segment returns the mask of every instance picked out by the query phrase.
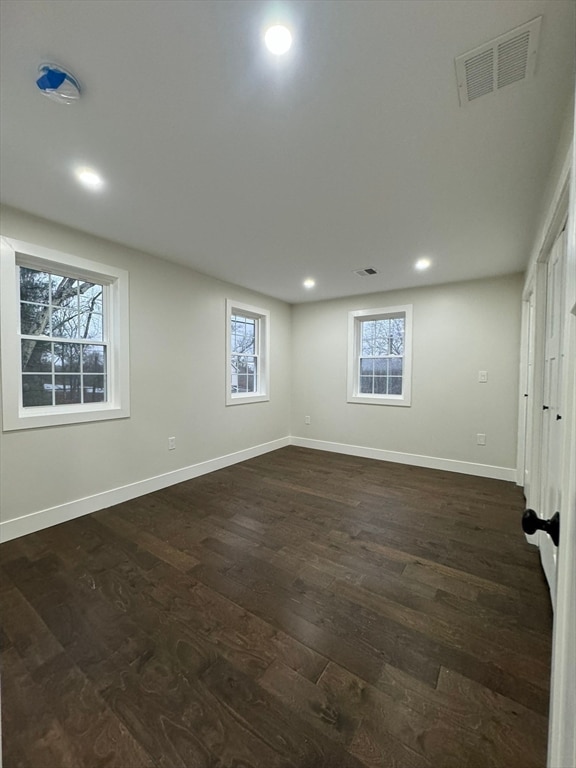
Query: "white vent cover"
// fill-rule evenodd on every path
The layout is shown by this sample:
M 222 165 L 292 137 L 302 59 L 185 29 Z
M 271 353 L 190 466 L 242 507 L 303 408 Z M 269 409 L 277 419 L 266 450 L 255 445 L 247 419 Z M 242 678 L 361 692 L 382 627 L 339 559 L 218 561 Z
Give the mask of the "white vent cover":
M 363 268 L 364 269 L 353 270 L 354 274 L 363 277 L 372 276 L 378 274 L 380 270 L 378 270 L 373 267 Z
M 460 56 L 455 59 L 458 90 L 461 106 L 513 83 L 526 79 L 534 73 L 538 41 L 542 16 L 531 21 L 499 37 Z

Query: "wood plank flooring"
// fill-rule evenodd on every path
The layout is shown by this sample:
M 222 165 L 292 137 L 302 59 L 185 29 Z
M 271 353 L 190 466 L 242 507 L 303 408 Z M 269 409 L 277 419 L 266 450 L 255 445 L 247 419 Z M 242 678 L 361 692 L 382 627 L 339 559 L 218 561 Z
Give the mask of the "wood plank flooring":
M 540 768 L 545 765 L 550 664 L 551 608 L 536 549 L 527 545 L 520 529 L 523 496 L 514 484 L 290 447 L 0 546 L 4 768 L 497 768 Z

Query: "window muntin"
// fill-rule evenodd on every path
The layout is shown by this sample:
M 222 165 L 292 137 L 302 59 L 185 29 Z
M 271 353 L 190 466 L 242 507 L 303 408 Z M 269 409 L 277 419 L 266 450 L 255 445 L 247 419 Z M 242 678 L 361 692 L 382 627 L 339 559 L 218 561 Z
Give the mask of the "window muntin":
M 102 402 L 107 400 L 107 369 L 108 343 L 105 336 L 104 313 L 107 286 L 27 267 L 19 266 L 20 301 L 20 336 L 21 340 L 22 404 L 23 408 Z
M 227 351 L 226 372 L 226 401 L 228 405 L 268 400 L 269 318 L 268 311 L 247 305 L 227 300 L 227 332 L 226 347 Z
M 398 307 L 351 311 L 349 317 L 348 402 L 373 404 L 410 405 L 411 387 L 411 343 L 412 309 L 410 305 Z
M 128 275 L 126 271 L 21 241 L 0 237 L 0 263 L 2 382 L 2 427 L 4 431 L 128 417 L 130 413 L 129 402 L 129 308 Z

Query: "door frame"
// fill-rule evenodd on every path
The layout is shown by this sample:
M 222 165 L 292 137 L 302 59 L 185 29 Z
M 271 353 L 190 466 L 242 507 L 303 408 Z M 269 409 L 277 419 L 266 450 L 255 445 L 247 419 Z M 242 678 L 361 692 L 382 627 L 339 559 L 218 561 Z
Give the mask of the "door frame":
M 557 573 L 556 608 L 554 619 L 548 757 L 548 768 L 559 768 L 576 764 L 576 537 L 576 478 L 574 470 L 576 464 L 576 141 L 573 141 L 571 156 L 571 202 L 567 226 L 565 304 L 564 349 L 568 352 L 565 356 L 564 391 L 564 407 L 567 428 L 564 435 L 562 478 L 563 503 Z
M 523 318 L 528 310 L 526 303 L 533 292 L 535 297 L 534 361 L 532 381 L 527 380 L 529 330 L 527 319 L 523 323 L 519 396 L 522 401 L 526 392 L 530 395 L 525 408 L 519 402 L 518 484 L 523 486 L 528 468 L 530 482 L 527 491 L 527 503 L 538 511 L 542 488 L 542 471 L 539 448 L 542 437 L 543 369 L 547 263 L 552 247 L 568 216 L 567 228 L 564 330 L 564 367 L 563 380 L 566 427 L 563 445 L 561 531 L 558 553 L 557 582 L 554 613 L 548 751 L 547 768 L 564 768 L 576 764 L 576 611 L 576 480 L 573 469 L 576 464 L 576 200 L 576 143 L 574 139 L 560 172 L 557 185 L 527 271 L 523 300 Z M 531 446 L 526 443 L 529 420 L 531 420 Z M 538 544 L 537 536 L 526 537 L 532 543 Z

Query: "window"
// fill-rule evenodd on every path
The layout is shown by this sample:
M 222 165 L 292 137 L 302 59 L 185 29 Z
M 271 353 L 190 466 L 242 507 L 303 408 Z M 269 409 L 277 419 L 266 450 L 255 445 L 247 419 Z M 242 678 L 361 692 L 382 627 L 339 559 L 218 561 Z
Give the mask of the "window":
M 405 306 L 353 311 L 349 313 L 349 354 L 348 377 L 348 402 L 359 403 L 409 406 L 411 401 L 411 353 L 412 305 Z
M 129 415 L 128 386 L 128 277 L 126 272 L 29 244 L 2 238 L 2 345 L 3 429 L 8 430 L 125 417 Z
M 227 326 L 227 370 L 226 399 L 227 405 L 256 402 L 268 400 L 269 313 L 265 310 L 227 300 L 226 306 Z

